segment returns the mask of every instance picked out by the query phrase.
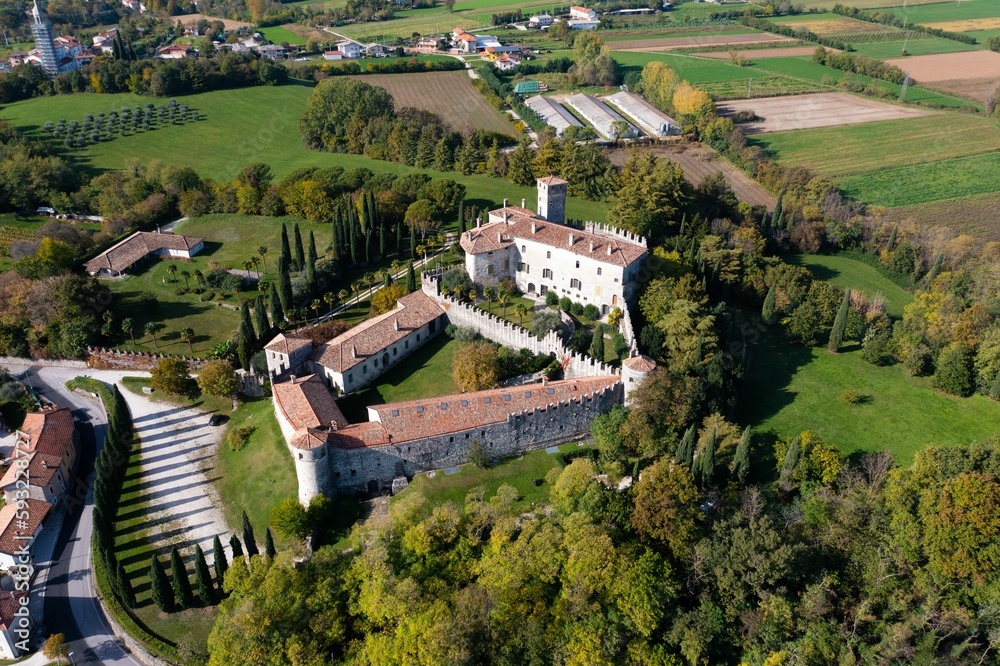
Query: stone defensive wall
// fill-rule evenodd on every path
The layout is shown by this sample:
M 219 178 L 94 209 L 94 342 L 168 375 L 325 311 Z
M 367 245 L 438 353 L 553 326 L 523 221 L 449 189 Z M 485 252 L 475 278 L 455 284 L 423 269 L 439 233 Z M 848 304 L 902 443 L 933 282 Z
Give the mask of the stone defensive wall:
M 162 359 L 169 358 L 178 358 L 187 362 L 192 371 L 197 371 L 205 364 L 205 359 L 165 354 L 126 351 L 115 349 L 88 347 L 85 352 L 85 359 L 87 367 L 95 369 L 149 371 Z

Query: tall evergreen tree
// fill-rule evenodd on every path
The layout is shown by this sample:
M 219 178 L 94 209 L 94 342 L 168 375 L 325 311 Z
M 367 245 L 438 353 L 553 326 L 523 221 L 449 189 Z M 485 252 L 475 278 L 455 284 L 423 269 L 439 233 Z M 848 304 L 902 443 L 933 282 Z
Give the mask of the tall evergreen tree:
M 777 197 L 774 210 L 773 211 L 771 219 L 770 227 L 775 228 L 780 228 L 783 211 L 783 191 L 780 191 Z M 764 218 L 765 222 L 767 218 L 765 214 Z
M 215 573 L 216 584 L 221 594 L 223 588 L 223 583 L 225 574 L 228 569 L 228 562 L 224 548 L 218 535 L 213 538 L 213 566 Z
M 692 424 L 685 432 L 681 440 L 678 445 L 675 458 L 680 463 L 686 464 L 690 468 L 693 464 L 696 440 L 696 426 Z
M 410 230 L 410 254 L 411 260 L 416 260 L 416 248 L 417 248 L 415 227 L 411 225 Z
M 215 600 L 215 594 L 211 574 L 201 547 L 196 545 L 195 561 L 196 593 L 200 605 L 204 607 L 213 604 Z
M 842 343 L 850 307 L 850 302 L 851 290 L 847 289 L 839 308 L 831 330 L 828 346 L 828 350 L 837 354 Z
M 348 237 L 347 242 L 350 254 L 351 261 L 353 265 L 357 265 L 358 261 L 358 254 L 357 225 L 354 207 L 349 205 L 347 212 L 348 223 L 347 228 Z
M 281 227 L 280 246 L 281 244 L 279 260 L 284 259 L 286 266 L 291 266 L 292 259 L 286 223 L 283 222 Z
M 190 580 L 182 559 L 176 546 L 171 548 L 170 555 L 171 577 L 173 590 L 176 601 L 182 609 L 190 608 L 193 603 L 193 595 Z
M 405 286 L 408 292 L 413 293 L 417 288 L 417 284 L 414 266 L 414 261 L 409 261 L 407 267 L 407 273 Z
M 133 587 L 130 579 L 124 567 L 120 561 L 116 562 L 116 576 L 118 587 L 118 596 L 123 605 L 131 609 L 136 608 L 136 600 Z
M 698 478 L 703 487 L 711 484 L 714 477 L 715 467 L 715 452 L 717 436 L 714 428 L 704 448 L 704 450 L 698 458 L 695 465 L 698 469 Z
M 283 312 L 288 314 L 294 306 L 293 295 L 289 270 L 289 265 L 285 262 L 284 258 L 279 258 L 278 273 L 278 280 L 277 289 Z M 275 318 L 272 312 L 272 318 Z
M 244 557 L 244 551 L 239 538 L 234 534 L 230 537 L 230 548 L 232 552 L 232 561 L 235 562 L 239 558 Z
M 894 248 L 896 244 L 896 240 L 898 231 L 898 225 L 894 225 L 890 233 L 887 243 L 886 249 L 891 252 Z
M 240 316 L 241 320 L 240 324 L 241 328 L 245 327 L 248 331 L 248 338 L 252 346 L 256 348 L 257 340 L 253 326 L 253 321 L 248 301 L 243 301 L 240 308 Z
M 174 609 L 175 603 L 174 593 L 164 570 L 157 557 L 153 555 L 150 561 L 150 567 L 148 576 L 151 583 L 151 595 L 154 603 L 160 611 L 165 613 L 170 612 Z
M 457 218 L 458 232 L 459 238 L 465 232 L 466 228 L 465 218 L 464 213 L 464 199 L 459 201 Z
M 314 265 L 318 259 L 315 237 L 313 231 L 310 231 L 307 249 L 306 259 L 307 265 Z
M 284 310 L 275 284 L 272 282 L 269 287 L 268 303 L 271 319 L 275 326 L 280 326 L 284 320 Z
M 594 328 L 593 336 L 591 342 L 588 352 L 591 357 L 603 363 L 605 350 L 604 337 L 604 326 L 598 323 Z
M 397 219 L 395 230 L 395 236 L 396 254 L 401 255 L 403 251 L 403 224 L 402 219 Z
M 992 400 L 1000 401 L 1000 372 L 997 373 L 991 386 L 988 395 Z
M 340 232 L 341 220 L 341 216 L 339 206 L 335 211 L 331 228 L 331 241 L 328 249 L 333 256 L 339 259 L 341 252 Z
M 932 266 L 926 277 L 926 281 L 928 284 L 932 283 L 939 273 L 940 273 L 945 256 L 944 251 L 938 253 Z
M 787 232 L 791 232 L 795 224 L 795 214 L 794 210 L 790 210 L 787 216 L 786 229 Z
M 733 475 L 739 486 L 745 485 L 746 479 L 749 473 L 750 467 L 750 445 L 752 433 L 750 426 L 746 426 L 734 455 L 733 462 Z
M 296 271 L 301 271 L 305 264 L 305 254 L 299 224 L 297 221 L 293 226 L 293 258 L 292 268 Z
M 249 558 L 259 554 L 259 552 L 255 539 L 253 528 L 245 511 L 242 512 L 242 523 L 243 541 Z
M 264 303 L 264 298 L 263 294 L 258 294 L 255 300 L 253 309 L 254 321 L 254 329 L 259 344 L 269 337 L 271 327 L 267 316 L 267 312 Z
M 762 319 L 765 324 L 770 325 L 775 322 L 776 282 L 770 288 L 765 298 L 762 309 Z
M 256 348 L 254 341 L 254 335 L 252 325 L 246 320 L 240 322 L 240 324 L 237 330 L 236 339 L 237 355 L 240 365 L 244 371 L 250 370 L 250 362 L 255 352 Z
M 273 560 L 277 553 L 276 550 L 275 545 L 273 541 L 273 536 L 268 526 L 265 532 L 265 551 L 266 555 L 269 560 Z

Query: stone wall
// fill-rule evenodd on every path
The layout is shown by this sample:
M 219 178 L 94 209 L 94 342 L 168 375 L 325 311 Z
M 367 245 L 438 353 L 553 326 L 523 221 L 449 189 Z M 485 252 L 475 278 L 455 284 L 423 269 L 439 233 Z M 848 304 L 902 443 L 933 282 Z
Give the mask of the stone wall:
M 197 371 L 205 364 L 205 359 L 163 354 L 136 352 L 105 348 L 87 347 L 85 354 L 86 366 L 92 369 L 149 371 L 163 358 L 179 358 L 188 362 L 191 371 Z
M 619 322 L 619 329 L 629 346 L 630 351 L 634 353 L 638 353 L 638 347 L 637 340 L 629 312 L 630 308 L 626 304 L 622 309 L 622 316 Z
M 488 458 L 499 458 L 564 443 L 589 434 L 592 421 L 596 416 L 609 410 L 623 400 L 623 385 L 619 382 L 608 388 L 580 399 L 551 404 L 544 408 L 510 414 L 504 422 L 409 443 L 357 449 L 330 448 L 329 460 L 333 490 L 343 492 L 375 492 L 391 487 L 394 479 L 401 476 L 411 477 L 421 472 L 440 469 L 469 462 L 469 450 L 474 441 L 481 443 Z

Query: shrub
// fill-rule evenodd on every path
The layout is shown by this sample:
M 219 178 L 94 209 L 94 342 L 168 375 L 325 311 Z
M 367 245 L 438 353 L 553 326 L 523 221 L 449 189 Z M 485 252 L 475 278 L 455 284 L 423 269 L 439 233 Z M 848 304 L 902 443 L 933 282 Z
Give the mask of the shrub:
M 175 295 L 183 295 L 187 293 L 188 293 L 188 288 L 182 287 L 180 287 L 174 290 Z
M 583 316 L 587 319 L 593 321 L 597 321 L 600 317 L 600 310 L 596 306 L 592 304 L 587 304 L 583 309 Z
M 570 312 L 572 308 L 572 302 L 569 298 L 564 296 L 558 300 L 559 308 L 565 312 Z
M 540 339 L 551 331 L 556 329 L 561 324 L 561 319 L 557 313 L 553 311 L 544 311 L 535 315 L 532 319 L 530 326 L 531 333 Z
M 479 469 L 485 469 L 488 465 L 488 461 L 483 444 L 477 440 L 472 442 L 469 449 L 469 462 Z
M 457 326 L 453 324 L 449 324 L 445 330 L 446 335 L 460 342 L 473 342 L 479 339 L 480 336 L 476 330 L 472 328 Z
M 246 445 L 249 438 L 256 428 L 247 425 L 232 428 L 227 435 L 226 441 L 231 450 L 235 452 L 241 451 Z
M 912 349 L 903 362 L 903 366 L 906 372 L 911 376 L 921 376 L 926 374 L 930 370 L 933 357 L 931 350 L 926 344 L 921 343 L 914 349 Z
M 215 297 L 215 293 L 212 291 L 204 291 L 200 297 L 200 301 L 206 302 L 211 300 Z
M 964 397 L 970 396 L 973 390 L 972 367 L 972 356 L 968 348 L 963 343 L 951 343 L 940 352 L 937 363 L 937 369 L 932 379 L 932 386 L 947 393 Z
M 579 317 L 584 315 L 584 307 L 580 302 L 575 302 L 571 304 L 570 310 L 572 314 Z
M 870 401 L 870 396 L 866 394 L 860 393 L 853 389 L 846 389 L 841 394 L 841 398 L 850 404 L 865 404 Z
M 557 294 L 553 291 L 548 291 L 545 296 L 545 301 L 547 306 L 552 307 L 558 305 L 559 301 Z
M 892 357 L 890 349 L 891 339 L 891 333 L 887 328 L 881 327 L 872 327 L 867 332 L 862 344 L 862 359 L 871 364 L 879 366 L 886 365 L 892 361 Z

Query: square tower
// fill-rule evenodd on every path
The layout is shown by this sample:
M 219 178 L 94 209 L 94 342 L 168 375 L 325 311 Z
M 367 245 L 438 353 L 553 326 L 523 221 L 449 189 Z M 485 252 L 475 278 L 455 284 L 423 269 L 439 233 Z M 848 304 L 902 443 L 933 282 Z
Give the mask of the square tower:
M 537 214 L 539 218 L 559 224 L 565 224 L 565 209 L 568 185 L 567 181 L 555 176 L 549 176 L 537 179 L 537 191 L 538 195 Z

